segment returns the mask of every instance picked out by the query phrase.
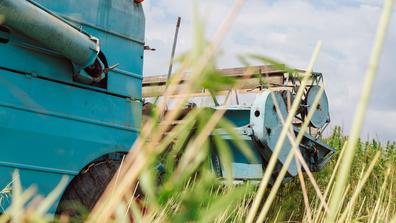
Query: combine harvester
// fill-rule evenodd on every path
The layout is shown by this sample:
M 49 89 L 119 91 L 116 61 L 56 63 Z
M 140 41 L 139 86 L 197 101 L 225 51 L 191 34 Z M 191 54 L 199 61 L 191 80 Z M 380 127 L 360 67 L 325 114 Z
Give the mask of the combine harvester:
M 246 68 L 234 68 L 218 70 L 218 72 L 238 80 L 238 89 L 229 89 L 225 88 L 215 96 L 203 88 L 193 92 L 193 100 L 183 113 L 191 112 L 191 106 L 208 107 L 208 98 L 213 110 L 225 110 L 224 117 L 235 125 L 235 130 L 248 145 L 251 151 L 257 158 L 255 162 L 248 159 L 232 142 L 232 136 L 220 129 L 215 130 L 212 134 L 219 134 L 225 139 L 229 139 L 229 144 L 233 155 L 232 172 L 234 180 L 261 180 L 267 164 L 274 150 L 283 127 L 279 114 L 286 120 L 293 100 L 300 85 L 300 77 L 304 70 L 296 70 L 291 73 L 285 69 L 280 69 L 275 66 L 258 66 Z M 317 171 L 321 169 L 336 151 L 318 139 L 329 123 L 330 119 L 327 95 L 323 92 L 310 123 L 308 133 L 305 133 L 300 146 L 300 151 L 311 171 Z M 309 83 L 305 89 L 302 102 L 293 122 L 294 132 L 299 134 L 299 128 L 305 120 L 309 110 L 313 107 L 314 100 L 323 83 L 323 77 L 321 73 L 313 73 Z M 143 82 L 143 96 L 147 101 L 160 96 L 165 92 L 168 76 L 164 75 L 144 77 Z M 273 177 L 275 177 L 284 164 L 291 149 L 291 142 L 286 139 L 280 153 Z M 225 169 L 216 153 L 212 158 L 213 167 L 219 177 L 225 177 Z M 297 164 L 293 161 L 290 165 L 287 172 L 287 178 L 297 176 Z M 235 97 L 235 105 L 220 104 L 218 98 L 229 99 L 231 95 Z M 254 95 L 253 103 L 246 104 L 247 99 Z M 181 89 L 186 80 L 182 79 L 179 83 Z M 176 92 L 171 98 L 178 98 L 178 92 Z M 197 105 L 203 98 L 204 102 L 200 105 Z M 146 107 L 153 107 L 148 102 Z M 183 76 L 188 77 L 188 73 Z
M 51 211 L 61 213 L 65 211 L 58 204 L 70 201 L 79 201 L 89 209 L 93 207 L 122 160 L 138 136 L 142 121 L 142 84 L 144 89 L 157 85 L 163 86 L 165 82 L 143 80 L 142 69 L 143 65 L 145 21 L 141 0 L 83 0 L 0 0 L 0 139 L 1 143 L 0 170 L 0 190 L 12 182 L 12 174 L 18 168 L 23 188 L 36 185 L 40 194 L 46 195 L 52 191 L 64 175 L 69 176 L 68 185 L 61 197 L 53 205 Z M 273 108 L 273 102 L 267 91 L 261 91 L 252 106 L 214 107 L 214 109 L 227 109 L 225 117 L 232 121 L 257 157 L 258 163 L 250 163 L 234 149 L 234 178 L 243 180 L 259 179 L 278 137 L 281 125 Z M 300 148 L 312 170 L 316 170 L 326 163 L 334 150 L 321 142 L 313 135 L 306 134 Z M 293 93 L 292 89 L 298 86 L 298 82 L 290 79 L 286 81 L 284 71 L 269 72 L 265 71 L 275 83 L 286 88 L 290 91 L 275 91 L 276 99 L 281 108 L 282 115 L 287 115 L 287 107 L 284 101 L 284 92 Z M 329 123 L 329 117 L 327 99 L 324 95 L 310 126 L 318 133 Z M 298 118 L 303 120 L 313 98 L 320 87 L 318 83 L 314 83 L 308 87 Z M 290 149 L 290 144 L 286 143 L 279 158 L 278 168 L 284 161 L 285 155 Z M 260 87 L 256 78 L 251 77 L 246 89 Z M 0 212 L 10 205 L 10 199 L 2 199 Z M 289 169 L 289 175 L 293 176 L 297 173 L 294 163 Z M 220 163 L 215 169 L 219 176 L 223 175 Z M 241 75 L 240 71 L 233 70 L 229 70 L 229 75 Z M 314 77 L 319 82 L 321 74 Z M 294 129 L 298 133 L 298 122 Z M 289 88 L 288 83 L 296 84 Z

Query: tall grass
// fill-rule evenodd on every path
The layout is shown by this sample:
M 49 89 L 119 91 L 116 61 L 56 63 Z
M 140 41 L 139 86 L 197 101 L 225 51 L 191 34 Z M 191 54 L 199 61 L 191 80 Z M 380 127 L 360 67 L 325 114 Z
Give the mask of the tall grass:
M 350 178 L 348 182 L 348 190 L 345 195 L 340 209 L 344 211 L 337 216 L 336 222 L 349 222 L 353 221 L 364 222 L 374 216 L 374 212 L 375 204 L 378 203 L 379 209 L 382 212 L 386 210 L 386 213 L 382 213 L 376 217 L 376 222 L 388 222 L 396 210 L 396 201 L 393 190 L 396 185 L 394 180 L 389 180 L 396 177 L 395 169 L 396 165 L 395 160 L 395 142 L 389 142 L 383 145 L 379 142 L 375 140 L 369 141 L 360 141 L 357 145 L 351 170 Z M 299 179 L 293 179 L 292 181 L 282 186 L 276 198 L 272 204 L 269 220 L 273 220 L 277 217 L 279 221 L 299 221 L 308 220 L 305 206 L 304 208 L 303 195 L 299 183 Z M 339 151 L 334 159 L 319 172 L 315 174 L 315 178 L 321 190 L 325 192 L 333 176 L 333 172 L 337 169 L 337 160 L 340 156 L 341 150 L 347 139 L 344 135 L 340 127 L 335 127 L 332 131 L 332 135 L 324 140 Z M 307 183 L 307 190 L 310 197 L 310 205 L 313 211 L 314 222 L 322 222 L 327 213 L 320 209 L 320 201 L 315 194 L 313 186 Z M 343 221 L 340 221 L 342 214 L 346 216 Z M 382 189 L 384 182 L 386 187 Z M 382 190 L 383 195 L 379 196 Z M 365 176 L 369 176 L 365 181 Z M 360 191 L 356 190 L 361 187 Z M 388 181 L 385 181 L 386 176 Z
M 215 69 L 214 61 L 220 45 L 244 1 L 237 0 L 212 41 L 206 41 L 202 22 L 197 15 L 194 16 L 195 32 L 195 43 L 192 50 L 177 60 L 180 66 L 169 82 L 162 100 L 158 100 L 152 114 L 142 128 L 141 134 L 102 197 L 88 217 L 84 215 L 86 222 L 130 222 L 132 217 L 135 222 L 262 222 L 266 221 L 331 222 L 387 222 L 396 219 L 396 201 L 394 197 L 396 157 L 396 144 L 392 142 L 382 144 L 375 140 L 363 142 L 358 138 L 378 64 L 385 35 L 393 5 L 393 0 L 386 0 L 364 87 L 350 136 L 345 137 L 340 127 L 334 127 L 331 137 L 323 139 L 338 151 L 336 156 L 320 173 L 311 173 L 299 151 L 298 146 L 308 125 L 309 117 L 302 126 L 301 134 L 295 135 L 292 129 L 292 121 L 302 98 L 302 91 L 311 75 L 314 64 L 320 50 L 320 42 L 314 51 L 312 58 L 302 79 L 300 89 L 294 101 L 288 117 L 279 116 L 284 125 L 281 135 L 261 181 L 258 185 L 247 183 L 234 185 L 230 174 L 223 179 L 219 179 L 212 169 L 212 164 L 209 159 L 212 153 L 211 144 L 214 144 L 227 173 L 231 172 L 230 164 L 232 159 L 228 143 L 222 137 L 210 136 L 214 130 L 220 128 L 227 132 L 245 156 L 253 160 L 253 156 L 230 123 L 222 118 L 225 110 L 215 110 L 204 108 L 195 108 L 180 120 L 181 113 L 193 92 L 204 87 L 215 94 L 225 86 L 229 88 L 238 88 L 238 81 L 219 74 Z M 23 191 L 16 175 L 13 185 L 12 205 L 0 218 L 0 222 L 47 221 L 47 210 L 64 185 L 64 181 L 46 198 L 34 203 L 34 188 Z M 286 162 L 273 185 L 269 188 L 269 180 L 273 171 L 277 157 L 286 139 L 293 145 Z M 285 184 L 282 184 L 288 165 L 295 160 L 299 167 L 298 177 Z M 170 94 L 182 93 L 171 110 L 166 110 Z M 138 186 L 144 192 L 144 200 L 139 202 L 134 199 L 134 194 Z M 247 62 L 252 59 L 272 64 L 277 62 L 264 57 L 255 56 L 246 58 Z M 181 90 L 178 84 L 187 72 L 191 71 Z M 159 163 L 164 164 L 163 172 L 155 171 Z M 65 222 L 72 220 L 63 215 L 58 221 Z M 9 192 L 0 193 L 0 199 Z M 314 103 L 318 103 L 320 92 Z M 310 110 L 308 117 L 313 116 Z

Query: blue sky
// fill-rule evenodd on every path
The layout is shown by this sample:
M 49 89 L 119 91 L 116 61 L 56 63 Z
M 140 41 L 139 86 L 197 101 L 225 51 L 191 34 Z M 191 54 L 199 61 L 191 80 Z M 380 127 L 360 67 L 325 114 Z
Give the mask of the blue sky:
M 256 53 L 276 58 L 292 66 L 299 68 L 306 67 L 315 45 L 318 40 L 323 40 L 323 47 L 314 69 L 325 74 L 326 88 L 329 99 L 332 119 L 332 125 L 341 125 L 345 130 L 349 131 L 359 97 L 383 2 L 379 0 L 325 0 L 321 1 L 285 0 L 272 1 L 256 0 L 246 0 L 244 5 L 230 32 L 222 45 L 221 55 L 218 61 L 218 66 L 222 68 L 241 66 L 236 56 L 251 53 Z M 177 50 L 177 54 L 187 51 L 191 47 L 192 33 L 191 17 L 193 1 L 185 0 L 145 0 L 144 5 L 146 16 L 146 43 L 158 50 L 154 52 L 146 52 L 144 74 L 148 75 L 163 74 L 167 72 L 175 23 L 177 16 L 181 16 L 183 20 Z M 396 140 L 396 31 L 396 16 L 393 15 L 378 75 L 369 107 L 362 136 L 384 140 Z M 208 40 L 213 35 L 230 9 L 233 1 L 229 0 L 200 0 L 198 3 L 201 14 L 205 22 Z

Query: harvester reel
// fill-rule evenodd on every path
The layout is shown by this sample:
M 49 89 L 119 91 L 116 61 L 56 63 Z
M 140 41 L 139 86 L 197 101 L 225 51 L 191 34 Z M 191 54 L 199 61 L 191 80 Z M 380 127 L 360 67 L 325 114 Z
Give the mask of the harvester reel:
M 283 125 L 279 116 L 280 114 L 284 120 L 286 119 L 288 114 L 286 105 L 282 96 L 281 92 L 273 91 L 274 92 L 266 91 L 257 95 L 252 107 L 250 115 L 250 124 L 253 130 L 254 138 L 273 152 L 277 143 L 283 127 Z M 278 161 L 283 165 L 285 162 L 290 151 L 291 147 L 290 141 L 286 138 L 285 140 L 278 158 Z M 297 174 L 297 170 L 296 163 L 292 162 L 288 168 L 288 172 L 291 176 L 295 176 Z M 277 103 L 277 107 L 274 102 L 274 98 Z
M 326 124 L 330 122 L 330 118 L 329 109 L 328 99 L 326 94 L 324 90 L 322 94 L 318 105 L 315 109 L 316 109 L 312 118 L 310 122 L 312 126 L 319 129 L 323 128 Z M 315 86 L 311 86 L 306 95 L 306 105 L 307 105 L 306 109 L 306 114 L 309 114 L 308 113 L 312 107 L 316 96 L 322 87 L 318 85 L 313 85 Z

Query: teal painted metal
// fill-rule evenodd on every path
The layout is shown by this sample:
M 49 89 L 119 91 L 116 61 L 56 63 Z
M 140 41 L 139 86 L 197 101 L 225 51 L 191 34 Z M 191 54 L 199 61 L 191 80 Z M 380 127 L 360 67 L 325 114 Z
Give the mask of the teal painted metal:
M 0 0 L 0 14 L 5 14 L 5 23 L 0 26 L 0 139 L 1 143 L 0 154 L 0 188 L 11 182 L 11 174 L 15 169 L 19 169 L 24 188 L 36 184 L 40 194 L 48 194 L 56 185 L 64 174 L 71 178 L 79 173 L 86 165 L 99 158 L 110 154 L 127 152 L 137 137 L 141 126 L 141 91 L 145 22 L 142 6 L 129 0 L 106 1 L 98 0 L 64 0 L 60 1 L 46 0 L 29 1 L 23 0 Z M 96 83 L 88 84 L 75 76 L 77 66 L 84 68 L 98 59 L 99 48 L 104 55 L 100 59 L 103 66 L 118 64 L 117 68 L 106 72 L 104 78 Z M 6 200 L 1 207 L 6 208 L 10 201 Z M 93 40 L 93 36 L 99 40 L 99 44 Z
M 313 126 L 317 128 L 321 128 L 323 127 L 330 122 L 329 105 L 327 96 L 325 92 L 323 92 L 320 99 L 319 103 L 313 116 L 310 122 Z M 306 100 L 307 110 L 309 110 L 314 102 L 316 96 L 319 92 L 321 88 L 322 87 L 315 85 L 317 86 L 312 86 L 307 93 Z
M 272 152 L 274 150 L 277 143 L 282 130 L 283 126 L 281 119 L 285 120 L 288 115 L 286 105 L 280 93 L 275 91 L 275 92 L 266 91 L 257 95 L 252 107 L 250 115 L 250 119 L 252 126 L 254 138 L 259 141 L 262 145 L 266 145 Z M 278 159 L 280 163 L 284 164 L 291 149 L 291 144 L 289 140 L 290 139 L 286 139 L 283 145 Z M 296 162 L 292 162 L 289 166 L 288 171 L 290 175 L 295 176 L 297 172 Z M 270 153 L 264 155 L 269 158 L 269 155 L 273 153 L 267 151 Z M 277 114 L 277 106 L 279 109 Z M 279 115 L 282 116 L 280 119 Z
M 28 37 L 42 45 L 57 52 L 71 61 L 82 69 L 92 65 L 100 52 L 99 40 L 83 33 L 75 27 L 70 25 L 36 5 L 26 1 L 4 0 L 0 2 L 0 13 L 4 18 L 3 24 L 7 26 L 12 27 L 15 31 Z

